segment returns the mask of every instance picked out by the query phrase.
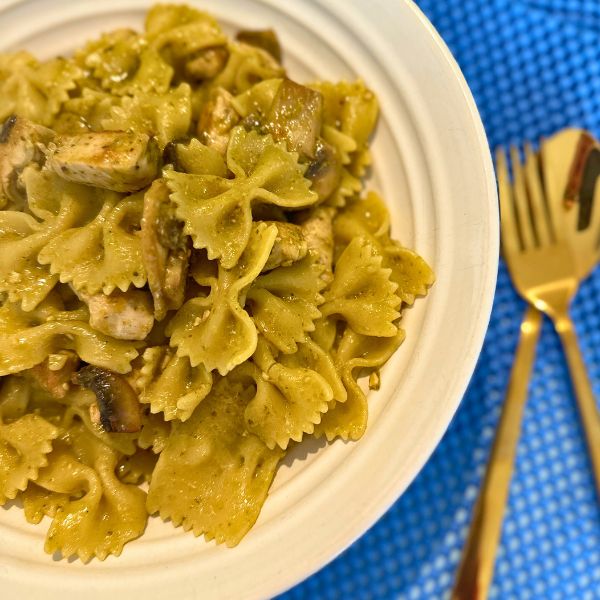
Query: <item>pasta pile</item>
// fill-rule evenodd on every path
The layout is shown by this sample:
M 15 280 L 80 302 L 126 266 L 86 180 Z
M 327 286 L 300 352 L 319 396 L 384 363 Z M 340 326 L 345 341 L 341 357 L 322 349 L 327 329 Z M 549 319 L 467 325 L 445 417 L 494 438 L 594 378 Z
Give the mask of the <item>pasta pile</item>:
M 306 436 L 358 440 L 367 425 L 367 399 L 356 378 L 368 374 L 371 389 L 379 387 L 379 369 L 402 343 L 401 309 L 426 293 L 434 274 L 420 257 L 391 238 L 388 212 L 375 192 L 363 193 L 362 179 L 370 162 L 368 142 L 377 120 L 377 99 L 361 82 L 299 84 L 287 79 L 273 32 L 240 32 L 236 41 L 227 38 L 213 17 L 186 6 L 156 5 L 147 14 L 144 33 L 118 29 L 86 44 L 71 57 L 40 62 L 24 51 L 0 56 L 0 211 L 0 504 L 18 498 L 30 523 L 50 517 L 45 551 L 87 560 L 120 554 L 125 543 L 142 535 L 150 513 L 207 539 L 235 547 L 255 522 L 283 455 Z

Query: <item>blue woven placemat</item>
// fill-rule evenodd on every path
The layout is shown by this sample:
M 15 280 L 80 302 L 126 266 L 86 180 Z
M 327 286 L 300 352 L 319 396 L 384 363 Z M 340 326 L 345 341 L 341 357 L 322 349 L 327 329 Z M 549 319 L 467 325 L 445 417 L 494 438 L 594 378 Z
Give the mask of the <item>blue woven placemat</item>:
M 476 372 L 461 407 L 437 451 L 405 494 L 369 532 L 327 567 L 282 596 L 280 600 L 321 599 L 435 599 L 448 597 L 496 425 L 514 354 L 523 307 L 512 288 L 505 267 L 501 264 L 491 323 Z M 459 62 L 478 104 L 491 146 L 547 136 L 568 125 L 587 128 L 600 138 L 600 0 L 418 0 L 419 5 L 441 34 Z M 549 323 L 544 323 L 496 569 L 491 599 L 545 600 L 550 599 L 583 600 L 600 598 L 600 514 L 569 379 L 559 342 Z M 600 270 L 581 287 L 572 312 L 596 395 L 600 399 Z

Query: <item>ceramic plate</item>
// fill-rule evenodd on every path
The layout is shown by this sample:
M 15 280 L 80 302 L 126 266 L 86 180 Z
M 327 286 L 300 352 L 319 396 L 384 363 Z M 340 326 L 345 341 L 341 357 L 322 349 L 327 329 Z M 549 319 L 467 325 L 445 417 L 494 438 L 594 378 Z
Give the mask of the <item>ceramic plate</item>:
M 131 598 L 132 591 L 145 600 L 164 598 L 249 599 L 273 596 L 318 570 L 370 527 L 408 486 L 434 450 L 457 408 L 475 366 L 489 318 L 495 284 L 498 252 L 498 218 L 495 182 L 484 131 L 469 89 L 447 48 L 417 7 L 407 0 L 189 0 L 192 4 L 213 13 L 228 29 L 273 27 L 280 35 L 290 76 L 299 80 L 361 78 L 378 94 L 382 114 L 373 143 L 373 173 L 368 186 L 381 191 L 391 211 L 394 236 L 423 255 L 434 268 L 438 279 L 426 300 L 419 300 L 402 320 L 408 339 L 384 368 L 381 389 L 370 397 L 370 423 L 360 443 L 302 444 L 280 469 L 259 521 L 235 550 L 219 547 L 152 517 L 144 537 L 125 546 L 122 556 L 83 565 L 80 561 L 57 560 L 42 551 L 46 527 L 27 524 L 18 505 L 0 510 L 0 586 L 3 598 L 42 598 L 50 600 L 84 596 L 86 600 Z M 141 27 L 149 0 L 0 0 L 0 51 L 25 48 L 44 58 L 68 53 L 99 32 L 125 26 Z

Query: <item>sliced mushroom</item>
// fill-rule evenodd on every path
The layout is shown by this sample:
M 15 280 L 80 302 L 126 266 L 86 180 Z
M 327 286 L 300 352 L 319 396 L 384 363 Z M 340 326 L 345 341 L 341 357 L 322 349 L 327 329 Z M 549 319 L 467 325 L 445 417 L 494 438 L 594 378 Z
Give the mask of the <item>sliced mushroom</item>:
M 301 222 L 301 228 L 309 250 L 315 255 L 318 264 L 321 264 L 325 268 L 321 278 L 327 282 L 332 281 L 333 277 L 332 271 L 334 244 L 332 221 L 335 213 L 335 209 L 328 207 L 318 207 L 310 212 Z
M 200 115 L 197 130 L 199 140 L 206 145 L 213 148 L 223 155 L 225 154 L 229 142 L 230 132 L 233 127 L 238 123 L 240 117 L 233 106 L 233 97 L 228 91 L 220 87 L 212 90 L 208 100 L 203 106 Z
M 29 164 L 42 162 L 44 156 L 39 144 L 45 144 L 51 141 L 55 135 L 53 131 L 21 117 L 11 116 L 5 121 L 0 132 L 0 186 L 4 196 L 14 203 L 17 210 L 23 207 L 25 200 L 25 190 L 20 180 L 20 176 L 24 168 Z
M 94 366 L 88 365 L 74 375 L 74 382 L 92 391 L 96 397 L 96 404 L 91 406 L 90 411 L 92 421 L 100 425 L 104 431 L 112 433 L 131 433 L 141 431 L 141 414 L 139 401 L 134 391 L 125 378 L 108 370 Z
M 315 145 L 321 129 L 323 108 L 323 97 L 321 93 L 287 79 L 281 83 L 267 115 L 266 126 L 276 140 L 285 140 L 289 150 L 299 152 L 310 158 L 315 158 Z
M 297 261 L 305 257 L 308 251 L 308 247 L 307 242 L 300 227 L 294 224 L 275 221 L 267 221 L 267 225 L 276 225 L 278 232 L 275 241 L 268 259 L 262 271 L 268 271 L 280 266 L 288 266 Z
M 229 55 L 227 47 L 223 46 L 205 48 L 201 50 L 188 60 L 185 66 L 185 73 L 187 77 L 191 79 L 202 80 L 213 78 L 221 72 L 226 65 Z
M 282 57 L 281 47 L 276 33 L 271 29 L 267 29 L 265 30 L 242 30 L 237 33 L 236 38 L 239 42 L 245 43 L 249 45 L 263 49 L 267 52 L 279 63 L 281 63 Z
M 131 192 L 140 190 L 150 184 L 157 176 L 160 154 L 158 146 L 154 139 L 145 134 L 121 132 L 104 131 L 99 132 L 57 136 L 53 142 L 48 145 L 47 158 L 47 166 L 66 180 L 99 187 L 119 192 Z
M 70 386 L 71 378 L 78 366 L 80 361 L 76 353 L 68 350 L 64 350 L 57 354 L 54 354 L 36 366 L 23 372 L 24 375 L 28 376 L 42 389 L 50 394 L 53 398 L 62 399 L 68 393 Z
M 309 164 L 304 176 L 313 182 L 311 189 L 317 193 L 320 201 L 327 199 L 336 189 L 340 182 L 342 174 L 341 164 L 335 148 L 323 140 L 318 138 L 316 145 L 315 158 Z
M 189 237 L 183 234 L 181 223 L 176 219 L 174 207 L 169 197 L 169 189 L 162 180 L 156 180 L 145 194 L 141 230 L 142 259 L 147 273 L 149 286 L 154 302 L 154 315 L 157 320 L 163 320 L 168 310 L 176 310 L 183 304 L 189 263 L 190 249 Z
M 101 293 L 90 295 L 79 292 L 79 297 L 88 305 L 90 316 L 89 323 L 95 329 L 116 339 L 129 340 L 144 340 L 151 330 L 154 324 L 154 314 L 150 296 L 145 290 L 130 289 L 124 292 L 118 290 L 108 295 Z

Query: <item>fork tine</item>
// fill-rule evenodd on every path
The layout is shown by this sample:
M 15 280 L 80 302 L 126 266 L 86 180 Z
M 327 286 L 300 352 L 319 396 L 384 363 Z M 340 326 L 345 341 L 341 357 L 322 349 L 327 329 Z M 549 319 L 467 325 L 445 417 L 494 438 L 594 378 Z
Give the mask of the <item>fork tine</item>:
M 535 246 L 535 238 L 530 213 L 527 192 L 525 185 L 524 171 L 522 167 L 519 152 L 516 146 L 511 145 L 510 152 L 513 174 L 513 187 L 515 206 L 521 234 L 521 240 L 524 250 L 530 249 Z
M 516 220 L 516 215 L 514 211 L 514 206 L 505 151 L 502 147 L 496 150 L 496 172 L 497 176 L 500 208 L 501 224 L 501 235 L 503 251 L 505 256 L 519 252 L 520 250 L 518 226 Z
M 547 205 L 540 174 L 540 168 L 537 156 L 533 150 L 530 143 L 525 143 L 525 164 L 524 169 L 525 173 L 526 187 L 529 197 L 532 214 L 533 225 L 537 234 L 537 239 L 540 246 L 546 246 L 550 244 L 553 238 L 552 225 L 549 221 L 549 215 Z

